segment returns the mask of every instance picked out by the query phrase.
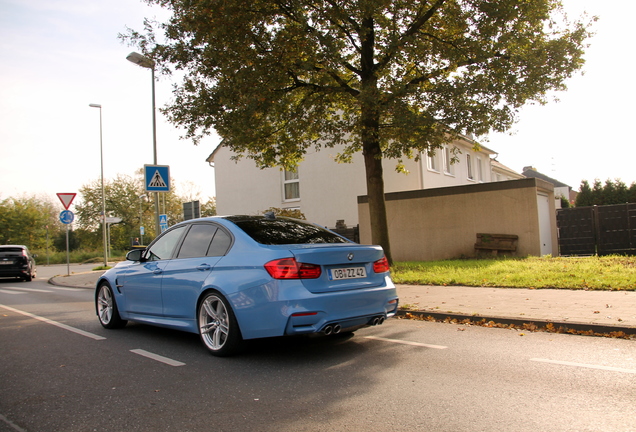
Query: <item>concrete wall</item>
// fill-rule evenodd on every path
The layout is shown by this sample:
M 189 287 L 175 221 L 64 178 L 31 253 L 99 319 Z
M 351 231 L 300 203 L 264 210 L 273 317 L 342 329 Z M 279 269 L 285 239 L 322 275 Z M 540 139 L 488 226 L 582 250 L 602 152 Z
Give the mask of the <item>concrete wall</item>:
M 387 212 L 392 253 L 394 261 L 422 261 L 457 258 L 463 256 L 473 256 L 477 233 L 514 234 L 519 236 L 517 256 L 542 255 L 542 245 L 541 226 L 549 226 L 550 233 L 543 233 L 543 240 L 552 243 L 547 246 L 553 256 L 558 255 L 558 247 L 553 185 L 538 179 L 528 179 L 392 193 L 386 194 Z M 361 243 L 368 244 L 371 239 L 368 198 L 362 195 L 358 200 L 358 205 Z M 540 194 L 549 196 L 549 207 L 541 215 L 537 199 Z

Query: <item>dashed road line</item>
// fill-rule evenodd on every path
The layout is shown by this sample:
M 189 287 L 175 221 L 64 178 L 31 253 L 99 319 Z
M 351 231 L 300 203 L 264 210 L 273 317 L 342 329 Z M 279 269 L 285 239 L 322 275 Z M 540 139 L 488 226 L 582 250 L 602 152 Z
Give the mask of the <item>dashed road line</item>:
M 105 340 L 106 338 L 74 327 L 45 318 L 40 316 L 35 315 L 28 312 L 17 309 L 4 305 L 0 304 L 0 307 L 31 318 L 47 323 L 83 336 L 88 337 L 95 340 Z
M 38 289 L 31 288 L 13 287 L 9 287 L 8 289 L 12 290 L 23 291 L 31 292 L 46 293 L 51 293 L 54 292 L 50 290 Z
M 132 349 L 131 352 L 151 359 L 157 361 L 176 367 L 180 366 L 184 366 L 186 364 L 176 360 L 156 354 L 140 349 Z
M 0 289 L 0 293 L 16 295 L 21 295 L 28 294 L 25 292 L 16 291 L 14 290 Z
M 614 367 L 598 365 L 578 363 L 574 362 L 563 361 L 546 359 L 538 358 L 533 358 L 529 360 L 531 361 L 540 362 L 561 365 L 577 367 L 593 369 L 604 370 L 610 371 L 627 373 L 636 374 L 636 369 L 630 369 Z
M 402 344 L 406 345 L 423 347 L 437 349 L 446 349 L 449 347 L 445 346 L 427 344 L 416 342 L 406 341 L 402 340 L 385 338 L 372 336 L 364 336 L 364 338 L 369 339 L 387 342 Z

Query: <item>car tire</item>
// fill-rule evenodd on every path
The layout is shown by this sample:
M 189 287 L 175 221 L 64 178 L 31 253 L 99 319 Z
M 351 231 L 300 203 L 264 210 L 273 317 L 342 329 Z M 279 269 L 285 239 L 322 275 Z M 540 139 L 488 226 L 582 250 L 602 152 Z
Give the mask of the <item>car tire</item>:
M 212 355 L 221 357 L 228 356 L 238 353 L 243 348 L 243 341 L 238 324 L 232 309 L 227 300 L 219 292 L 209 292 L 202 299 L 199 304 L 197 314 L 198 320 L 199 332 L 202 342 Z
M 30 269 L 29 268 L 28 274 L 24 276 L 23 280 L 29 282 L 31 282 L 33 278 L 33 276 Z
M 104 328 L 111 329 L 120 328 L 126 325 L 127 321 L 121 319 L 113 293 L 112 289 L 108 282 L 104 282 L 99 285 L 97 294 L 95 299 L 97 315 L 101 324 Z

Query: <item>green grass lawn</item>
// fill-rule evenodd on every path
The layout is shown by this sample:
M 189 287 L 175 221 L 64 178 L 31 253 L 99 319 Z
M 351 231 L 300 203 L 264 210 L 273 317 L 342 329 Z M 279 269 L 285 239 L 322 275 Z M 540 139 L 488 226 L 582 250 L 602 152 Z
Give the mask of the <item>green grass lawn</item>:
M 465 259 L 425 262 L 396 262 L 391 270 L 392 279 L 395 283 L 404 284 L 483 286 L 519 288 L 552 288 L 602 290 L 636 290 L 636 256 L 577 257 L 549 257 L 539 257 L 488 259 Z

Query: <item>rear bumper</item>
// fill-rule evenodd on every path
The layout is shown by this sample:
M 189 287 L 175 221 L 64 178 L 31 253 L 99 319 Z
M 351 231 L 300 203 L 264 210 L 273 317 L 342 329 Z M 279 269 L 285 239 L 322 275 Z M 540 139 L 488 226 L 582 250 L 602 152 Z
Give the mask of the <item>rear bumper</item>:
M 324 332 L 326 327 L 338 325 L 341 330 L 353 329 L 371 325 L 376 318 L 383 320 L 397 313 L 398 303 L 397 291 L 390 278 L 386 277 L 383 286 L 378 287 L 316 294 L 310 293 L 297 281 L 274 282 L 229 296 L 234 311 L 237 316 L 243 338 L 247 339 L 317 333 Z
M 29 273 L 29 269 L 27 268 L 16 268 L 15 267 L 8 269 L 4 268 L 0 268 L 0 277 L 24 277 L 28 275 Z

